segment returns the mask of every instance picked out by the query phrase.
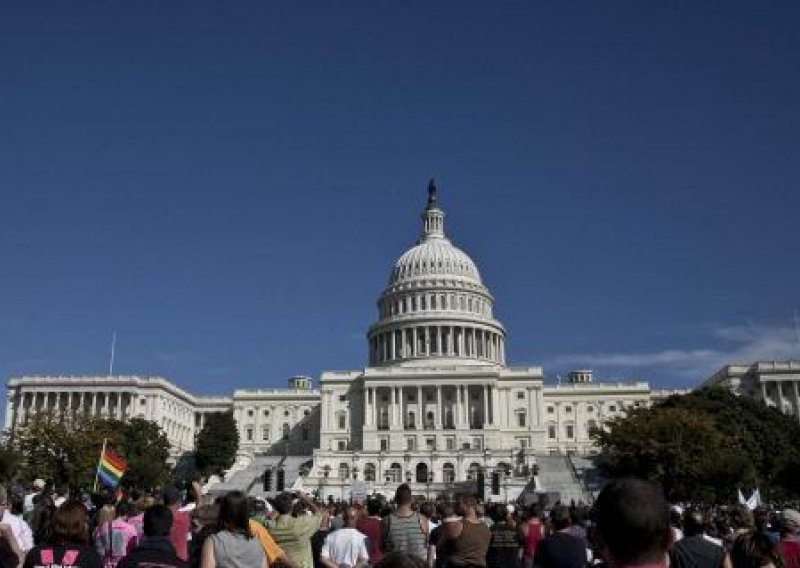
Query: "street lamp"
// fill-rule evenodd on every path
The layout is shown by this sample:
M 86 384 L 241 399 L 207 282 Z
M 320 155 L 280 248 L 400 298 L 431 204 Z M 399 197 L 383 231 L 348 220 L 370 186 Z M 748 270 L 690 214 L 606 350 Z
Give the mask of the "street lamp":
M 426 489 L 426 497 L 429 501 L 431 499 L 430 494 L 430 486 L 433 481 L 434 477 L 433 471 L 429 471 L 427 478 Z

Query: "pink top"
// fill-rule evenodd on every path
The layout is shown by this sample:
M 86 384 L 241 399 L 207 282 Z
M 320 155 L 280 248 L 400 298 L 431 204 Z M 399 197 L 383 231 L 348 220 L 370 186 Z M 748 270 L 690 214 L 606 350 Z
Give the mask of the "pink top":
M 129 523 L 120 519 L 116 519 L 111 523 L 105 523 L 95 529 L 93 537 L 95 547 L 97 552 L 103 560 L 104 568 L 115 568 L 122 558 L 135 548 L 138 538 L 136 529 Z

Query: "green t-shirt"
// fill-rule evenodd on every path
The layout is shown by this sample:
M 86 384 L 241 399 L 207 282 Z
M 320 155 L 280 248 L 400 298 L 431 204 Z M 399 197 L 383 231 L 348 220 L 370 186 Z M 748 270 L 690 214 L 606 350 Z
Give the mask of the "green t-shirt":
M 280 515 L 268 529 L 276 543 L 299 568 L 313 568 L 313 555 L 311 545 L 311 538 L 319 528 L 322 516 L 318 513 L 306 514 L 296 517 L 289 515 Z

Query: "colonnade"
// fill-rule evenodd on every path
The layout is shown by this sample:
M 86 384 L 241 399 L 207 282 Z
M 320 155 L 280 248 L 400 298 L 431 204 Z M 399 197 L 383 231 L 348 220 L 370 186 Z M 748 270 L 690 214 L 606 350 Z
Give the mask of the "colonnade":
M 503 334 L 487 329 L 463 326 L 441 325 L 432 326 L 413 326 L 373 333 L 370 338 L 370 364 L 378 364 L 403 359 L 418 357 L 443 356 L 477 358 L 490 360 L 503 365 L 505 360 L 504 339 Z
M 477 429 L 497 425 L 498 393 L 495 385 L 486 383 L 470 385 L 431 385 L 416 384 L 397 386 L 365 385 L 364 404 L 365 427 L 384 430 L 400 429 L 405 430 L 468 428 Z M 388 395 L 388 400 L 384 402 L 382 398 Z

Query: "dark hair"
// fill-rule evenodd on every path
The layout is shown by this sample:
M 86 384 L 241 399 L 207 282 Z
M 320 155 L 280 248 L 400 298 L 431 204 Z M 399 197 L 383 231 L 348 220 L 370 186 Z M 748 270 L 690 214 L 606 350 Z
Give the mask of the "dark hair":
M 527 511 L 528 519 L 539 518 L 541 517 L 541 508 L 538 504 L 534 503 L 529 506 Z
M 87 545 L 89 541 L 87 518 L 87 512 L 85 507 L 80 501 L 68 501 L 56 509 L 52 517 L 48 538 L 49 543 L 65 545 L 72 544 Z
M 291 494 L 285 492 L 278 495 L 274 500 L 273 504 L 275 509 L 279 514 L 283 515 L 287 515 L 291 513 L 293 505 L 294 500 Z
M 369 516 L 379 516 L 382 508 L 382 504 L 380 500 L 372 498 L 368 500 L 366 505 L 367 511 Z
M 612 557 L 605 560 L 621 565 L 640 564 L 660 562 L 671 542 L 671 529 L 669 523 L 669 506 L 660 487 L 648 481 L 632 478 L 613 480 L 605 486 L 599 495 L 595 504 L 595 512 L 598 536 L 601 540 L 601 548 Z
M 564 506 L 557 506 L 551 512 L 551 521 L 555 530 L 559 531 L 571 525 L 571 516 L 568 508 Z
M 410 487 L 407 483 L 403 483 L 397 487 L 395 495 L 395 500 L 398 505 L 404 505 L 412 502 L 412 492 Z
M 249 519 L 247 497 L 240 491 L 236 490 L 228 493 L 224 496 L 221 502 L 217 527 L 217 531 L 226 530 L 230 532 L 237 532 L 245 535 L 249 540 L 252 536 L 249 526 Z
M 504 522 L 507 518 L 508 514 L 508 510 L 506 505 L 499 503 L 491 505 L 489 515 L 493 522 L 498 523 Z
M 154 505 L 145 510 L 143 521 L 143 534 L 149 537 L 166 536 L 170 534 L 173 520 L 173 516 L 169 507 L 165 505 Z
M 733 568 L 760 568 L 771 562 L 776 568 L 780 568 L 784 565 L 781 556 L 776 546 L 765 533 L 750 532 L 739 535 L 734 542 L 730 555 Z
M 703 534 L 705 527 L 705 519 L 702 512 L 697 509 L 689 509 L 684 513 L 683 520 L 683 529 L 685 536 L 689 537 Z

